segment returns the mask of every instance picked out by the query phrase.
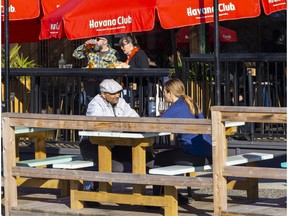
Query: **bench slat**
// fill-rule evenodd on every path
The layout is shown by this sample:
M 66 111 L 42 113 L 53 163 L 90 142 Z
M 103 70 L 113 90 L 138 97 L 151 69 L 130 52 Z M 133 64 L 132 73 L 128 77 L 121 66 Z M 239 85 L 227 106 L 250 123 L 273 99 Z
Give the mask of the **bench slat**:
M 46 157 L 48 158 L 35 159 L 29 160 L 19 161 L 15 164 L 18 166 L 25 167 L 31 167 L 42 166 L 49 165 L 57 163 L 61 163 L 68 162 L 74 160 L 76 160 L 82 158 L 80 155 L 60 155 L 62 156 Z
M 53 168 L 57 168 L 70 169 L 77 169 L 81 168 L 90 167 L 94 166 L 94 163 L 92 161 L 76 160 L 74 161 L 67 162 L 61 163 L 57 163 L 52 165 Z
M 227 157 L 227 160 L 226 165 L 229 166 L 237 165 L 251 162 L 255 162 L 263 160 L 273 159 L 274 155 L 273 154 L 263 153 L 256 153 L 252 152 L 254 153 L 247 153 L 239 155 L 235 155 Z
M 170 165 L 172 166 L 167 166 L 163 167 L 155 168 L 149 170 L 149 174 L 164 175 L 172 175 L 170 176 L 176 175 L 188 173 L 193 172 L 198 172 L 206 170 L 208 170 L 212 169 L 212 167 L 211 165 L 199 166 L 194 167 L 194 166 L 176 165 Z
M 193 172 L 198 172 L 212 169 L 212 165 L 199 166 L 195 166 L 175 165 L 170 165 L 172 166 L 167 166 L 163 167 L 155 168 L 149 170 L 149 174 L 164 175 L 178 175 Z M 274 157 L 273 154 L 261 153 L 256 153 L 252 152 L 254 153 L 246 153 L 244 154 L 231 156 L 227 157 L 227 160 L 226 165 L 229 166 L 244 164 L 250 162 L 254 162 L 258 161 L 271 159 Z

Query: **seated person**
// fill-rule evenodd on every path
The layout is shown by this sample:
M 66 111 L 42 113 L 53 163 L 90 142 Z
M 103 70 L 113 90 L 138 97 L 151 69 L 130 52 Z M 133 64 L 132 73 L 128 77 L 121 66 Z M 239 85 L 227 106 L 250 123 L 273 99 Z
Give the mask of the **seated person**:
M 179 148 L 169 150 L 160 152 L 161 153 L 156 154 L 155 158 L 154 167 L 160 167 L 172 165 L 183 165 L 200 166 L 212 163 L 212 140 L 211 135 L 205 134 L 178 134 L 177 140 Z M 201 113 L 198 107 L 191 97 L 185 95 L 185 88 L 183 82 L 176 78 L 174 78 L 167 81 L 164 86 L 163 96 L 167 102 L 172 104 L 159 118 L 189 118 L 193 119 L 198 118 L 204 119 L 203 113 Z M 178 199 L 179 204 L 185 204 L 189 201 L 183 197 L 179 194 Z M 160 194 L 161 187 L 154 186 L 153 191 L 154 194 Z
M 136 111 L 132 109 L 128 103 L 124 99 L 120 98 L 120 94 L 122 90 L 122 86 L 113 79 L 104 79 L 100 84 L 100 94 L 97 95 L 89 102 L 86 114 L 88 116 L 100 116 L 123 117 L 139 117 Z M 98 145 L 94 145 L 90 143 L 89 138 L 83 137 L 79 145 L 80 147 L 81 154 L 84 160 L 93 161 L 97 167 L 98 161 Z M 112 172 L 123 172 L 124 168 L 123 164 L 116 159 L 118 158 L 113 157 L 112 166 Z

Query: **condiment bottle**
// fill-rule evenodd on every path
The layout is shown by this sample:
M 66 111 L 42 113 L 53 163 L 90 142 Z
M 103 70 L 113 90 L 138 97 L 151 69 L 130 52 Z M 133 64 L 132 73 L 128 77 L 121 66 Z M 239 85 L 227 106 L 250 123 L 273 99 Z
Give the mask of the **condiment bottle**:
M 60 61 L 59 59 L 58 66 L 60 68 L 65 68 L 66 64 L 66 62 L 64 58 L 64 54 L 61 54 Z

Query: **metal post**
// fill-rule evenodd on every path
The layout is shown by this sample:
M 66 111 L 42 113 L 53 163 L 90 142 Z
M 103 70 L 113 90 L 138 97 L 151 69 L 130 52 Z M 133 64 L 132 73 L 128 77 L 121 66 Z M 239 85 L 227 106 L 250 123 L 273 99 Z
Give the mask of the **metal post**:
M 5 90 L 4 94 L 5 96 L 5 100 L 6 112 L 10 112 L 10 85 L 9 81 L 10 71 L 10 63 L 9 58 L 10 54 L 9 47 L 9 9 L 9 0 L 5 0 L 4 3 L 4 15 L 5 41 Z
M 249 101 L 249 106 L 252 107 L 253 107 L 254 96 L 253 85 L 253 78 L 252 76 L 256 74 L 253 74 L 253 70 L 255 69 L 251 68 L 247 68 L 248 84 Z M 250 133 L 251 131 L 250 138 L 251 143 L 254 139 L 254 123 L 250 123 Z
M 174 65 L 175 73 L 176 77 L 182 77 L 179 74 L 178 61 L 177 54 L 176 39 L 175 34 L 176 34 L 174 29 L 172 29 L 170 30 L 171 36 L 172 51 L 174 58 Z
M 219 26 L 218 7 L 218 0 L 214 0 L 214 53 L 215 57 L 214 61 L 215 71 L 215 105 L 221 105 L 221 96 L 220 92 L 221 90 L 220 71 L 220 51 L 219 32 Z

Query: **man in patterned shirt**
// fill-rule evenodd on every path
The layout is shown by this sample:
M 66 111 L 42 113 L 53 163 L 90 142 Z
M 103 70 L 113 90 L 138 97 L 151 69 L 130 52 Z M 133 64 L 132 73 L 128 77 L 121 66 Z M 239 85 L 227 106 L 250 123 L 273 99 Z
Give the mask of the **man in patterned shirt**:
M 83 44 L 75 49 L 72 56 L 78 59 L 82 59 L 87 57 L 88 61 L 88 66 L 86 67 L 99 68 L 109 68 L 110 64 L 114 64 L 118 62 L 119 57 L 118 53 L 115 49 L 111 48 L 109 44 L 108 43 L 108 36 L 103 36 L 92 39 L 91 39 L 87 41 Z

